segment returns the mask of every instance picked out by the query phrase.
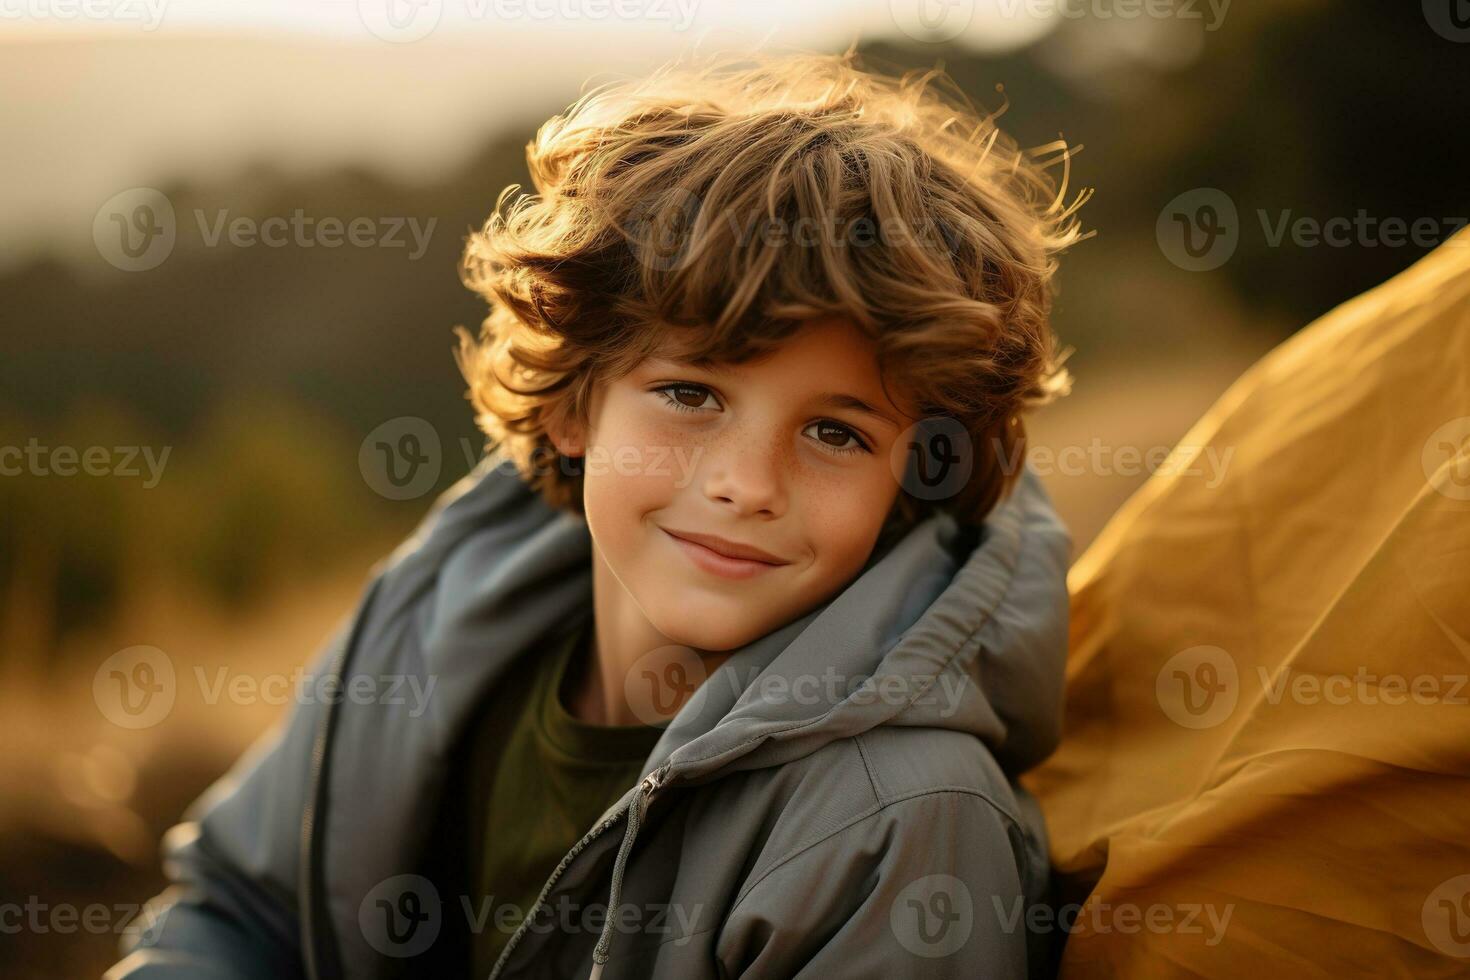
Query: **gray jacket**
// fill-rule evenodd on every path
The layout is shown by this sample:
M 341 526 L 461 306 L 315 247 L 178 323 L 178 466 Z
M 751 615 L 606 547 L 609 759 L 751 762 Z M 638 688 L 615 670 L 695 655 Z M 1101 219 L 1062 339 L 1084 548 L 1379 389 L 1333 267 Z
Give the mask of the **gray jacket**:
M 1058 741 L 1067 623 L 1068 538 L 1036 476 L 1028 471 L 977 532 L 933 516 L 874 558 L 852 585 L 824 606 L 740 651 L 713 673 L 669 725 L 644 766 L 644 774 L 563 859 L 494 970 L 495 977 L 708 978 L 749 977 L 1023 977 L 1038 970 L 1045 952 L 1026 928 L 1026 910 L 1044 899 L 1048 872 L 1044 823 L 1013 777 L 1045 757 Z M 590 543 L 584 521 L 549 508 L 493 455 L 438 500 L 414 535 L 376 566 L 362 600 L 312 666 L 342 682 L 336 696 L 305 699 L 200 800 L 165 839 L 166 868 L 175 885 L 150 903 L 153 925 L 138 934 L 108 978 L 371 978 L 417 974 L 449 916 L 466 916 L 482 929 L 491 910 L 437 891 L 423 868 L 453 746 L 476 706 L 517 657 L 545 649 L 546 639 L 590 609 Z

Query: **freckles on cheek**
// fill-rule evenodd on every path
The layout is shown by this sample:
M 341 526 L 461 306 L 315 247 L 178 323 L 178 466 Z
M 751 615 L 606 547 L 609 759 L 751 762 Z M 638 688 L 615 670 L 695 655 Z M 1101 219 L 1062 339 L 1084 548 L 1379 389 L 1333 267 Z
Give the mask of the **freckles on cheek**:
M 663 424 L 630 412 L 600 430 L 586 460 L 589 507 L 594 496 L 605 507 L 626 514 L 643 513 L 663 507 L 680 485 L 688 469 L 686 461 L 690 456 L 677 426 Z
M 808 489 L 805 521 L 809 538 L 820 562 L 829 566 L 859 567 L 865 562 L 896 496 L 896 488 L 886 474 L 874 476 L 847 473 L 815 482 Z

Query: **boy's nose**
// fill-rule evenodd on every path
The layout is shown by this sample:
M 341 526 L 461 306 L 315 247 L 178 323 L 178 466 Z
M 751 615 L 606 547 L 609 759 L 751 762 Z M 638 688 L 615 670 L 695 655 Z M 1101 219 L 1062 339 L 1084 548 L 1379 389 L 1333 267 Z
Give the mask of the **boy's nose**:
M 743 517 L 750 516 L 773 519 L 786 513 L 787 497 L 779 453 L 770 447 L 747 446 L 731 446 L 710 461 L 710 468 L 704 478 L 704 492 L 709 499 Z

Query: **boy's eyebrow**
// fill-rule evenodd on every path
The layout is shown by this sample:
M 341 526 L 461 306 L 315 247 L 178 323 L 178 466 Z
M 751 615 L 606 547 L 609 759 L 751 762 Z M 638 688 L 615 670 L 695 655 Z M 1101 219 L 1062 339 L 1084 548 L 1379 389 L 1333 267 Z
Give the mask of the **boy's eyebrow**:
M 897 428 L 901 427 L 899 423 L 892 415 L 871 405 L 867 402 L 855 396 L 844 393 L 821 393 L 816 399 L 819 403 L 833 407 L 850 409 L 871 415 Z

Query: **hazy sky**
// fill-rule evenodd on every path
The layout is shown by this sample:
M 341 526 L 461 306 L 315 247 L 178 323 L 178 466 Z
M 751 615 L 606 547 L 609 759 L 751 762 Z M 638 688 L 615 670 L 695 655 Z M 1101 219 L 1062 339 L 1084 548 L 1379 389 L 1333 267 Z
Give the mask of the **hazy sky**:
M 854 40 L 884 37 L 930 42 L 954 38 L 975 48 L 1001 50 L 1028 42 L 1056 25 L 1036 0 L 301 0 L 0 0 L 0 271 L 44 248 L 68 256 L 90 247 L 92 221 L 102 203 L 121 190 L 178 179 L 218 181 L 253 160 L 308 172 L 355 160 L 413 180 L 453 167 L 505 121 L 525 116 L 516 108 L 566 104 L 589 76 L 643 71 L 688 48 L 744 47 L 760 43 L 834 49 Z

